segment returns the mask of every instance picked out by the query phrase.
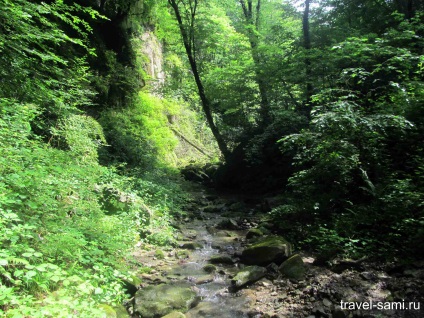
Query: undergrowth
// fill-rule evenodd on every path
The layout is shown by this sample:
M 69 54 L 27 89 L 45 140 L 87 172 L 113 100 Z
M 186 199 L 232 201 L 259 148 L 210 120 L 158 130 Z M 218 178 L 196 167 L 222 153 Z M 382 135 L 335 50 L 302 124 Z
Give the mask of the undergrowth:
M 84 115 L 74 115 L 64 118 L 56 128 L 50 144 L 44 142 L 32 132 L 31 121 L 40 113 L 34 105 L 19 103 L 9 99 L 1 99 L 0 138 L 2 153 L 0 160 L 0 316 L 11 317 L 102 317 L 101 303 L 116 305 L 128 297 L 122 283 L 130 278 L 132 274 L 128 269 L 130 251 L 142 235 L 144 241 L 157 244 L 172 244 L 173 233 L 169 224 L 170 215 L 180 212 L 180 207 L 184 200 L 178 185 L 178 178 L 166 177 L 159 171 L 147 173 L 135 170 L 130 173 L 123 167 L 105 167 L 98 164 L 97 149 L 105 144 L 102 128 L 95 120 Z

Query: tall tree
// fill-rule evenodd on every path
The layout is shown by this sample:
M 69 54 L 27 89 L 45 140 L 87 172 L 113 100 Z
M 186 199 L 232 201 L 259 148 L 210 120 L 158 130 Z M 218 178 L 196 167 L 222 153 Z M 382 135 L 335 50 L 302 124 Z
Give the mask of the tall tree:
M 230 154 L 228 147 L 213 119 L 211 108 L 211 103 L 206 94 L 203 83 L 200 76 L 196 57 L 195 34 L 195 28 L 197 9 L 198 11 L 199 0 L 186 0 L 182 1 L 172 0 L 168 0 L 168 2 L 174 11 L 179 27 L 184 46 L 195 81 L 202 104 L 202 108 L 209 126 L 217 142 L 219 148 L 225 160 L 228 161 Z
M 310 0 L 305 0 L 305 7 L 302 21 L 303 31 L 304 47 L 306 51 L 305 66 L 306 79 L 305 102 L 305 109 L 309 108 L 308 104 L 310 103 L 313 88 L 311 81 L 311 61 L 308 55 L 309 55 L 311 48 L 311 41 L 309 24 L 310 6 Z
M 261 66 L 262 62 L 260 53 L 258 49 L 259 45 L 259 30 L 261 7 L 261 0 L 257 0 L 255 11 L 254 13 L 253 9 L 253 0 L 239 0 L 242 8 L 243 14 L 245 19 L 246 27 L 251 48 L 252 56 L 255 64 L 255 68 L 256 80 L 259 88 L 261 101 L 261 120 L 263 125 L 269 123 L 271 118 L 270 115 L 270 105 L 268 95 L 268 90 L 264 76 L 261 71 Z

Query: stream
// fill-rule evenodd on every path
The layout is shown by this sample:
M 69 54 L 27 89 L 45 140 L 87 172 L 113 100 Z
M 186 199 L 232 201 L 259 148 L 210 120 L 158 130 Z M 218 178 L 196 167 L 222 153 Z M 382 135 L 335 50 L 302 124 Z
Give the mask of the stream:
M 232 277 L 240 270 L 237 255 L 241 250 L 243 241 L 247 231 L 236 227 L 231 224 L 225 224 L 233 215 L 235 220 L 240 221 L 244 211 L 235 212 L 231 205 L 240 207 L 236 200 L 223 199 L 217 200 L 215 196 L 209 195 L 202 191 L 195 194 L 196 199 L 192 202 L 188 217 L 183 220 L 177 226 L 180 233 L 178 238 L 179 248 L 167 252 L 165 259 L 158 258 L 155 251 L 137 251 L 136 256 L 147 266 L 155 268 L 154 272 L 141 277 L 146 281 L 156 284 L 165 283 L 188 282 L 196 292 L 200 300 L 195 307 L 185 313 L 187 318 L 204 317 L 241 318 L 256 317 L 252 312 L 251 300 L 242 292 L 229 292 Z M 217 268 L 210 273 L 203 269 L 212 263 Z M 219 257 L 223 259 L 213 261 L 214 257 Z
M 281 318 L 285 317 L 312 318 L 399 317 L 423 318 L 422 308 L 407 311 L 399 310 L 359 310 L 351 311 L 340 308 L 341 301 L 366 302 L 401 301 L 405 299 L 422 305 L 424 301 L 424 262 L 413 264 L 408 267 L 401 267 L 393 263 L 351 262 L 342 259 L 334 260 L 331 266 L 314 264 L 315 255 L 300 251 L 298 255 L 306 271 L 300 279 L 291 279 L 273 271 L 272 265 L 276 264 L 256 266 L 267 272 L 259 279 L 255 279 L 235 291 L 232 287 L 232 280 L 237 273 L 247 268 L 240 259 L 249 242 L 247 234 L 253 228 L 263 228 L 266 224 L 260 221 L 262 215 L 260 201 L 246 196 L 225 196 L 212 194 L 199 187 L 193 194 L 193 200 L 187 205 L 187 215 L 175 224 L 178 234 L 178 247 L 161 250 L 156 247 L 140 247 L 135 250 L 134 257 L 141 265 L 153 269 L 138 276 L 143 280 L 128 310 L 132 318 Z M 192 297 L 181 305 L 182 294 Z M 252 240 L 267 239 L 267 235 Z M 138 307 L 146 304 L 144 311 Z M 181 303 L 175 305 L 175 298 Z M 267 255 L 255 258 L 260 260 Z M 272 231 L 268 235 L 273 236 Z

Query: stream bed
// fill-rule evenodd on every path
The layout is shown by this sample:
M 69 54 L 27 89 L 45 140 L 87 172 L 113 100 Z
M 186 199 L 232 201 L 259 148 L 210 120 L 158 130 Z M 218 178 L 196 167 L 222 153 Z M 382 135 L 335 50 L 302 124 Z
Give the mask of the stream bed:
M 153 269 L 138 276 L 143 280 L 128 310 L 132 318 L 279 318 L 288 317 L 305 318 L 408 317 L 416 318 L 424 317 L 423 308 L 406 311 L 400 310 L 347 310 L 341 308 L 341 301 L 364 302 L 407 301 L 422 305 L 424 301 L 424 262 L 402 267 L 392 263 L 352 262 L 340 259 L 333 260 L 333 265 L 314 264 L 315 255 L 300 251 L 298 252 L 306 271 L 302 278 L 293 280 L 274 272 L 265 264 L 267 274 L 236 290 L 232 288 L 232 280 L 237 273 L 247 267 L 240 259 L 247 243 L 249 230 L 265 226 L 261 221 L 261 206 L 251 198 L 216 196 L 201 189 L 193 194 L 194 199 L 187 209 L 188 215 L 175 224 L 178 234 L 178 247 L 167 249 L 138 247 L 133 255 L 140 264 Z M 145 292 L 138 301 L 145 309 L 137 309 L 137 295 Z M 187 301 L 179 295 L 188 295 Z M 169 294 L 173 294 L 175 299 L 169 298 Z M 174 307 L 175 302 L 181 307 Z

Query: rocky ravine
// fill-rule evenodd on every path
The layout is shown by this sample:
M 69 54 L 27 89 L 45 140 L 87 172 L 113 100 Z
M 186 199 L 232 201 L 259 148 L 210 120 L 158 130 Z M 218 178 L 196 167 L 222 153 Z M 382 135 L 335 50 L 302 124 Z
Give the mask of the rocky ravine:
M 242 200 L 226 199 L 199 192 L 188 208 L 190 215 L 177 225 L 179 233 L 179 248 L 169 250 L 151 249 L 138 249 L 134 256 L 144 265 L 153 268 L 151 272 L 139 275 L 141 281 L 134 283 L 138 289 L 133 298 L 126 304 L 131 317 L 155 318 L 160 317 L 173 318 L 217 317 L 245 318 L 249 317 L 317 317 L 341 318 L 354 317 L 424 317 L 422 309 L 424 289 L 424 263 L 418 263 L 410 268 L 397 267 L 393 264 L 375 265 L 364 260 L 356 261 L 341 260 L 332 268 L 314 265 L 314 257 L 301 252 L 294 254 L 290 243 L 268 231 L 266 224 L 261 224 L 254 207 L 245 205 Z M 420 310 L 375 310 L 355 309 L 341 308 L 341 301 L 350 302 L 394 302 L 408 306 L 410 302 L 420 302 Z

